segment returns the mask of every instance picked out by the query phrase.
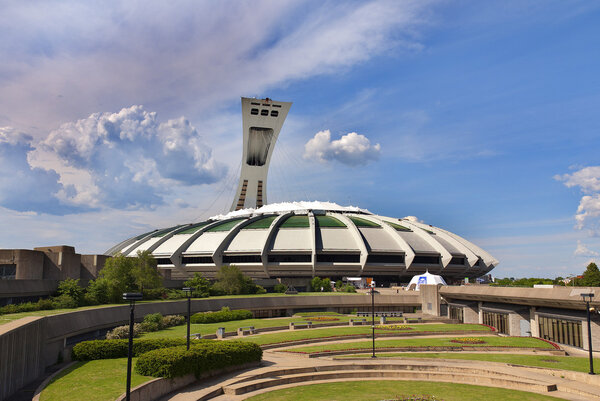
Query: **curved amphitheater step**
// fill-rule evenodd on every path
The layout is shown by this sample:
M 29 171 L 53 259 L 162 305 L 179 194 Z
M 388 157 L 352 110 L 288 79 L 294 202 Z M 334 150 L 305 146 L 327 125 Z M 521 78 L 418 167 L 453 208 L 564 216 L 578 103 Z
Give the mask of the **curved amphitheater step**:
M 600 385 L 596 386 L 579 381 L 562 378 L 540 371 L 497 363 L 484 363 L 473 361 L 438 360 L 434 361 L 414 360 L 405 360 L 401 362 L 372 361 L 357 363 L 351 363 L 295 359 L 284 361 L 267 361 L 271 366 L 248 371 L 221 381 L 214 381 L 210 383 L 199 383 L 178 394 L 164 399 L 173 401 L 204 400 L 226 401 L 241 400 L 257 394 L 277 389 L 316 383 L 364 380 L 416 380 L 460 383 L 493 387 L 499 387 L 550 395 L 560 398 L 579 401 L 588 400 L 600 400 Z

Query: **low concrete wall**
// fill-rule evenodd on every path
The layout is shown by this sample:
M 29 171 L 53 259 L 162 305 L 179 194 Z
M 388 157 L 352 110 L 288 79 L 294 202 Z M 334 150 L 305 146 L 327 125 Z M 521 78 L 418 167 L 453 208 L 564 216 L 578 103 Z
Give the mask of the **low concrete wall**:
M 34 380 L 44 373 L 43 354 L 43 348 L 45 317 L 28 317 L 15 321 L 0 326 L 0 401 L 6 398 L 28 383 Z
M 25 385 L 42 375 L 46 367 L 55 364 L 59 354 L 64 352 L 68 339 L 75 336 L 128 323 L 129 317 L 129 305 L 120 305 L 81 310 L 43 317 L 25 318 L 0 326 L 0 401 L 6 398 Z M 332 295 L 322 296 L 285 296 L 238 298 L 212 298 L 193 300 L 191 305 L 192 313 L 218 310 L 225 306 L 235 309 L 264 310 L 279 310 L 345 308 L 371 307 L 371 299 L 369 295 Z M 159 312 L 164 315 L 187 313 L 187 300 L 135 304 L 136 320 L 140 321 L 147 314 Z M 375 301 L 377 307 L 419 305 L 421 302 L 418 294 L 403 294 L 399 295 L 378 295 Z M 10 283 L 19 283 L 16 279 Z

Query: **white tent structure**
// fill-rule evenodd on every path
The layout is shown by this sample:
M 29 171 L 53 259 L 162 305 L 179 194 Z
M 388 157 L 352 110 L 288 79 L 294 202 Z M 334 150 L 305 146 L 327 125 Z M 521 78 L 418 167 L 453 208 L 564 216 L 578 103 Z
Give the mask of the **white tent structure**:
M 418 291 L 421 284 L 438 284 L 447 285 L 443 278 L 441 276 L 432 274 L 427 271 L 423 274 L 413 276 L 407 288 L 409 290 L 414 290 Z

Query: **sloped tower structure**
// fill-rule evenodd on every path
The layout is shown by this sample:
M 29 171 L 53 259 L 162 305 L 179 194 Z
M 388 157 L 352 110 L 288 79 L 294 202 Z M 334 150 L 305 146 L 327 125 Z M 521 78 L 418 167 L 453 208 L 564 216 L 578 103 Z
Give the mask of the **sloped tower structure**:
M 125 240 L 108 250 L 107 255 L 123 254 L 134 257 L 138 251 L 149 251 L 156 258 L 159 269 L 172 270 L 172 278 L 186 278 L 200 271 L 206 278 L 214 278 L 221 266 L 230 264 L 236 266 L 253 279 L 284 279 L 307 284 L 314 275 L 336 279 L 346 276 L 375 277 L 378 283 L 408 282 L 412 276 L 428 272 L 441 275 L 446 280 L 478 277 L 487 273 L 497 265 L 498 261 L 483 249 L 453 233 L 424 223 L 413 217 L 398 218 L 381 216 L 355 206 L 342 206 L 329 202 L 308 201 L 268 204 L 266 197 L 268 168 L 277 138 L 292 103 L 264 99 L 242 98 L 243 126 L 243 138 L 242 165 L 238 187 L 229 213 L 212 217 L 204 221 L 189 223 L 151 231 Z
M 230 210 L 234 211 L 246 208 L 257 208 L 267 204 L 267 178 L 270 161 L 280 131 L 286 118 L 292 103 L 286 102 L 273 101 L 269 98 L 265 99 L 242 98 L 243 134 L 243 143 L 242 166 L 238 187 Z

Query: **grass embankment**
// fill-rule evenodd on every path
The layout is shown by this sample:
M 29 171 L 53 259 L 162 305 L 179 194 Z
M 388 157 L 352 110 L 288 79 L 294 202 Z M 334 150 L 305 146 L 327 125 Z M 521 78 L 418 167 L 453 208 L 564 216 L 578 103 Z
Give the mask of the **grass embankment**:
M 101 401 L 114 400 L 125 391 L 127 358 L 97 360 L 85 362 L 79 362 L 63 372 L 58 376 L 42 391 L 40 401 L 46 401 L 82 400 L 91 401 Z M 132 371 L 132 388 L 154 378 L 139 375 Z M 134 366 L 137 358 L 134 358 Z
M 341 337 L 362 334 L 371 334 L 372 330 L 370 326 L 357 326 L 355 327 L 339 327 L 315 329 L 305 329 L 256 335 L 240 338 L 240 340 L 254 342 L 260 345 L 271 344 L 310 339 L 337 337 Z M 488 327 L 474 324 L 418 324 L 409 326 L 412 330 L 401 330 L 397 331 L 385 330 L 376 330 L 376 334 L 395 334 L 401 335 L 408 332 L 413 333 L 443 333 L 451 331 L 473 331 L 492 332 Z
M 469 401 L 492 400 L 515 401 L 532 401 L 561 400 L 554 397 L 522 391 L 462 384 L 415 381 L 361 381 L 350 382 L 324 383 L 300 386 L 263 393 L 247 399 L 249 401 L 277 401 L 318 400 L 343 401 L 349 400 L 374 401 L 385 399 L 392 399 L 397 396 L 406 395 L 434 395 L 438 399 L 446 401 Z
M 498 347 L 533 348 L 540 348 L 555 349 L 552 345 L 544 341 L 535 338 L 525 337 L 476 337 L 484 342 L 480 344 L 459 344 L 451 342 L 454 337 L 448 337 L 446 338 L 417 338 L 386 340 L 380 339 L 375 341 L 375 348 L 392 348 L 415 347 Z M 333 351 L 371 349 L 372 345 L 372 341 L 361 341 L 359 342 L 331 343 L 320 345 L 308 346 L 285 350 L 290 352 L 309 353 Z
M 384 359 L 421 358 L 446 359 L 473 360 L 505 363 L 566 370 L 586 373 L 589 372 L 589 359 L 585 357 L 561 356 L 533 355 L 484 353 L 480 354 L 472 353 L 418 353 L 405 352 L 401 353 L 376 353 L 376 357 Z M 372 357 L 370 355 L 360 354 L 354 355 L 345 355 L 336 357 L 335 359 L 363 358 L 367 359 Z M 600 358 L 595 358 L 594 364 L 600 366 Z
M 261 334 L 242 338 L 242 340 L 256 342 L 260 345 L 306 339 L 342 336 L 371 333 L 371 326 L 366 326 L 321 328 L 317 329 L 309 329 Z M 233 332 L 242 327 L 254 326 L 256 329 L 281 326 L 288 326 L 290 322 L 299 322 L 310 321 L 310 317 L 292 317 L 290 318 L 254 319 L 205 324 L 191 324 L 191 333 L 214 334 L 218 327 L 224 327 L 227 332 Z M 376 330 L 376 333 L 393 333 L 422 332 L 428 332 L 441 333 L 451 331 L 473 331 L 492 332 L 488 327 L 475 324 L 415 324 L 408 326 L 412 329 L 395 331 L 389 330 Z M 145 333 L 140 338 L 172 338 L 185 337 L 187 326 L 181 325 L 155 332 Z M 342 316 L 336 316 L 338 321 L 325 321 L 321 322 L 313 321 L 314 328 L 329 323 L 346 322 L 354 316 Z
M 32 316 L 46 316 L 95 308 L 100 308 L 118 306 L 126 306 L 127 304 L 122 303 L 118 304 L 109 304 L 88 306 L 66 309 L 62 309 L 44 310 L 0 315 L 0 325 L 25 317 Z M 255 297 L 276 297 L 285 296 L 289 297 L 300 296 L 318 296 L 337 295 L 341 296 L 352 295 L 364 295 L 364 294 L 333 292 L 306 292 L 302 293 L 289 295 L 280 293 L 271 293 L 247 295 L 233 295 L 217 296 L 209 297 L 212 299 L 242 298 Z M 184 301 L 187 299 L 167 300 L 161 300 L 138 301 L 141 303 L 172 302 L 180 301 Z M 210 299 L 207 298 L 193 298 L 193 300 L 203 299 Z

